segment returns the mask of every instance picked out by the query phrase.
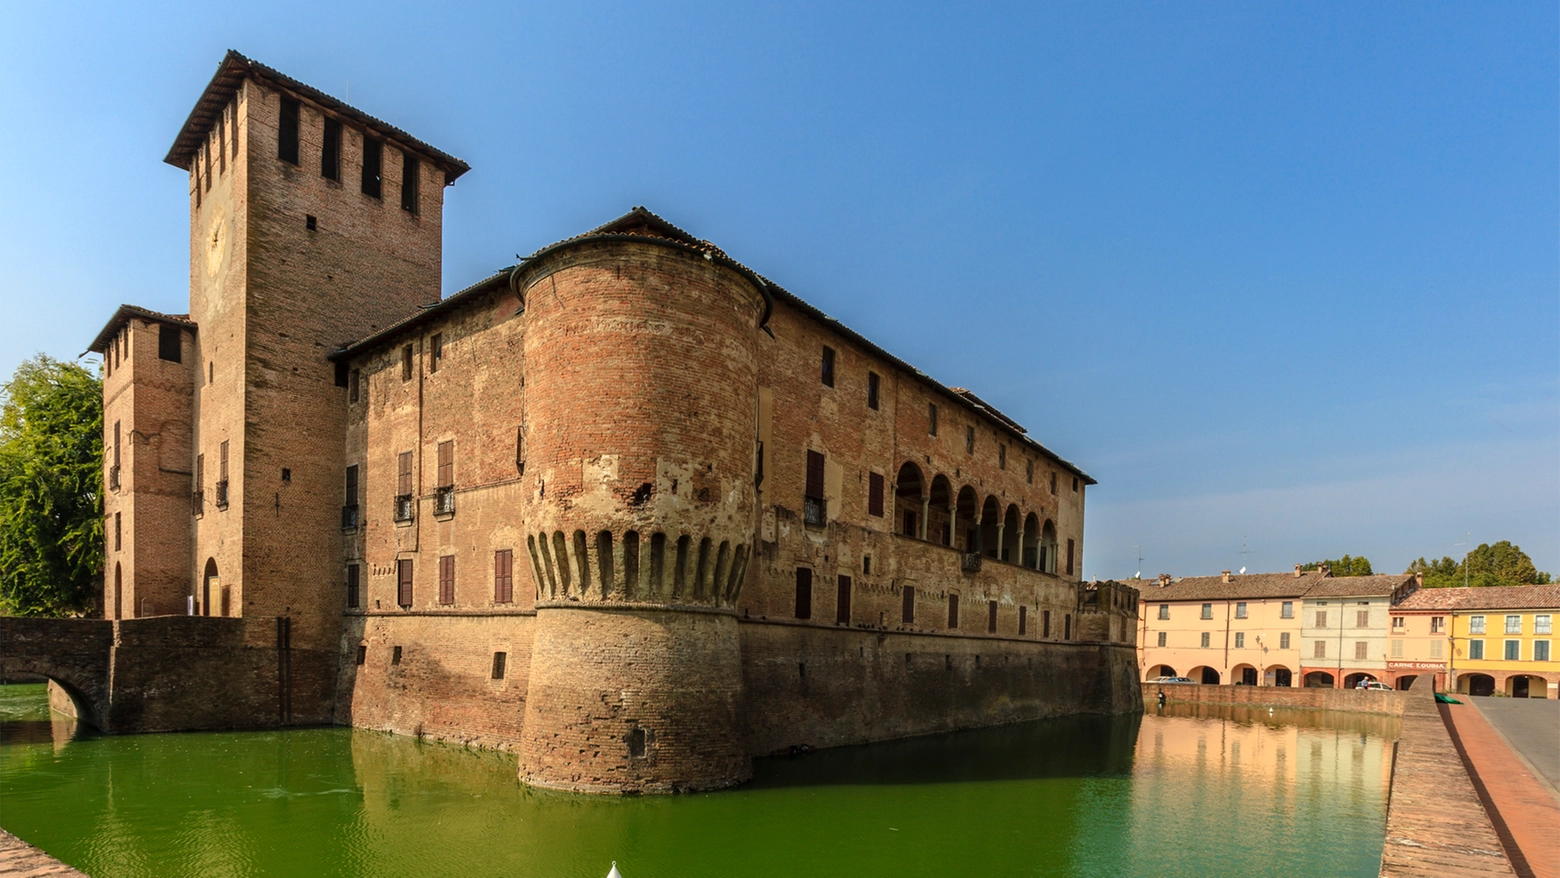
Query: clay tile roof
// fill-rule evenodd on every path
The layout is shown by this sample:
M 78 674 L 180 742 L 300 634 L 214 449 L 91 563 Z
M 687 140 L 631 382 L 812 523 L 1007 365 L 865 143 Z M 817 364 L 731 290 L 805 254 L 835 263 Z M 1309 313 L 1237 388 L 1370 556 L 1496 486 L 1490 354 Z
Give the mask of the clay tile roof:
M 136 318 L 183 327 L 195 331 L 198 325 L 191 320 L 187 314 L 167 314 L 127 304 L 122 304 L 87 348 L 88 352 L 104 352 L 123 326 L 131 319 Z
M 1015 421 L 1004 414 L 969 390 L 961 387 L 950 387 L 949 390 L 962 397 L 971 404 L 986 411 L 990 415 L 1020 433 L 1027 434 L 1027 430 Z
M 268 85 L 290 93 L 343 118 L 353 125 L 423 155 L 445 171 L 448 185 L 470 169 L 467 163 L 411 136 L 402 130 L 230 49 L 181 128 L 164 161 L 182 169 L 186 169 L 223 108 L 228 104 L 245 79 L 252 76 L 265 81 Z
M 1306 598 L 1329 597 L 1378 596 L 1389 596 L 1406 584 L 1415 582 L 1415 577 L 1410 574 L 1378 574 L 1369 576 L 1335 577 L 1323 579 L 1310 589 L 1306 594 Z
M 1232 574 L 1227 583 L 1221 575 L 1177 578 L 1166 586 L 1160 586 L 1157 580 L 1142 580 L 1141 599 L 1148 602 L 1333 597 L 1364 596 L 1385 596 L 1414 581 L 1410 575 L 1380 575 L 1356 577 L 1328 577 L 1317 571 L 1304 572 L 1297 578 L 1292 571 L 1282 573 Z
M 1478 610 L 1560 609 L 1560 584 L 1478 588 L 1477 587 L 1429 588 L 1421 589 L 1398 604 L 1398 609 L 1427 611 Z

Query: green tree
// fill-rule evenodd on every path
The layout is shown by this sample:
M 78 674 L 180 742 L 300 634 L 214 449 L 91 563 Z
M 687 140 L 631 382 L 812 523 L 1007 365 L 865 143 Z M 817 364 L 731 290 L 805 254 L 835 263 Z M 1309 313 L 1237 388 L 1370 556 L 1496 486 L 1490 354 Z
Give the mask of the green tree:
M 1309 571 L 1317 570 L 1323 565 L 1328 566 L 1333 577 L 1366 576 L 1373 573 L 1370 561 L 1365 556 L 1353 556 L 1345 554 L 1340 558 L 1314 562 L 1302 565 L 1302 570 Z
M 79 364 L 58 361 L 41 354 L 19 366 L 11 380 L 0 389 L 0 613 L 19 615 L 67 615 L 92 608 L 100 591 L 104 558 L 102 510 L 103 446 L 101 381 Z
M 1494 544 L 1482 544 L 1468 553 L 1463 563 L 1446 556 L 1438 561 L 1428 562 L 1422 557 L 1410 564 L 1406 573 L 1423 573 L 1425 587 L 1460 587 L 1466 584 L 1475 587 L 1508 586 L 1549 583 L 1552 579 L 1549 573 L 1537 570 L 1530 557 L 1509 541 L 1501 541 Z

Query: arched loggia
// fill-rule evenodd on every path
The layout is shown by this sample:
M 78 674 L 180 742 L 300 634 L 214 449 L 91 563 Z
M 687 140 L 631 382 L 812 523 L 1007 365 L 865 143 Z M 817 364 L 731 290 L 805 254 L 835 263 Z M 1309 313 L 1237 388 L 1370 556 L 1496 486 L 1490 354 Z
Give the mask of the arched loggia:
M 896 533 L 915 538 L 920 538 L 925 520 L 927 497 L 924 480 L 920 468 L 911 462 L 907 462 L 899 468 L 894 487 L 895 497 L 894 529 Z

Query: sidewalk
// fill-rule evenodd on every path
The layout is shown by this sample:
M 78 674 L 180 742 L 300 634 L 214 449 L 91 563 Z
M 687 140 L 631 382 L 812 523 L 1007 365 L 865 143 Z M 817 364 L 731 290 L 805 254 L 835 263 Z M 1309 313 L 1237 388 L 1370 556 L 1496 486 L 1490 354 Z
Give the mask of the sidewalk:
M 27 844 L 8 832 L 0 829 L 0 878 L 87 878 L 84 873 L 74 869 Z
M 1560 825 L 1560 806 L 1545 782 L 1534 776 L 1527 763 L 1514 752 L 1475 705 L 1466 703 L 1458 705 L 1440 705 L 1440 711 L 1489 815 L 1518 875 L 1539 878 L 1560 878 L 1560 835 L 1555 831 Z

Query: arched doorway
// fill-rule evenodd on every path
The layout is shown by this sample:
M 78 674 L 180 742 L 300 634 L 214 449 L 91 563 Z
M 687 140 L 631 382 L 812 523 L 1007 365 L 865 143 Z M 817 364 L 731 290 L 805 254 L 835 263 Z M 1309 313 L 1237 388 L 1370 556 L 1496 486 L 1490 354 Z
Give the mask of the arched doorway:
M 114 570 L 113 595 L 113 613 L 112 618 L 118 620 L 123 618 L 122 611 L 122 575 L 121 566 L 117 561 Z
M 1326 672 L 1316 671 L 1305 674 L 1304 681 L 1304 687 L 1309 688 L 1334 688 L 1336 680 L 1333 674 Z
M 203 572 L 202 585 L 200 615 L 211 616 L 212 598 L 214 593 L 220 595 L 220 580 L 216 563 L 214 558 L 208 558 Z
M 1231 669 L 1231 680 L 1233 685 L 1252 686 L 1258 686 L 1258 671 L 1254 666 L 1247 664 L 1240 664 Z
M 964 552 L 972 554 L 978 552 L 978 526 L 976 520 L 978 509 L 977 493 L 967 484 L 958 491 L 955 509 L 954 524 L 954 534 L 955 546 Z
M 1396 681 L 1396 688 L 1401 691 L 1407 691 L 1411 686 L 1417 675 L 1407 675 L 1398 677 Z
M 1357 688 L 1361 682 L 1373 682 L 1377 679 L 1374 675 L 1362 672 L 1348 674 L 1344 679 L 1344 688 L 1349 689 Z
M 1293 685 L 1293 672 L 1285 666 L 1277 665 L 1267 668 L 1264 674 L 1270 686 L 1290 689 Z
M 1048 519 L 1044 524 L 1041 531 L 1041 541 L 1039 549 L 1040 559 L 1040 571 L 1055 575 L 1057 560 L 1057 538 L 1055 524 Z
M 1218 685 L 1220 682 L 1220 674 L 1216 669 L 1206 666 L 1194 667 L 1190 672 L 1186 675 L 1193 680 L 1205 685 Z
M 1509 676 L 1505 684 L 1504 690 L 1510 697 L 1547 699 L 1547 681 L 1540 677 L 1522 674 Z
M 1159 664 L 1150 668 L 1145 676 L 1145 680 L 1149 681 L 1153 681 L 1160 677 L 1172 677 L 1177 676 L 1175 669 L 1169 665 Z
M 1495 690 L 1495 681 L 1491 675 L 1475 673 L 1460 676 L 1458 680 L 1458 689 L 1460 693 L 1476 696 L 1488 696 L 1493 694 Z
M 927 538 L 933 542 L 946 546 L 952 546 L 954 537 L 952 532 L 953 500 L 951 484 L 945 476 L 938 474 L 932 478 L 929 496 Z
M 923 512 L 924 484 L 920 469 L 914 463 L 906 462 L 898 471 L 895 484 L 895 517 L 894 522 L 895 532 L 913 538 L 919 538 Z

